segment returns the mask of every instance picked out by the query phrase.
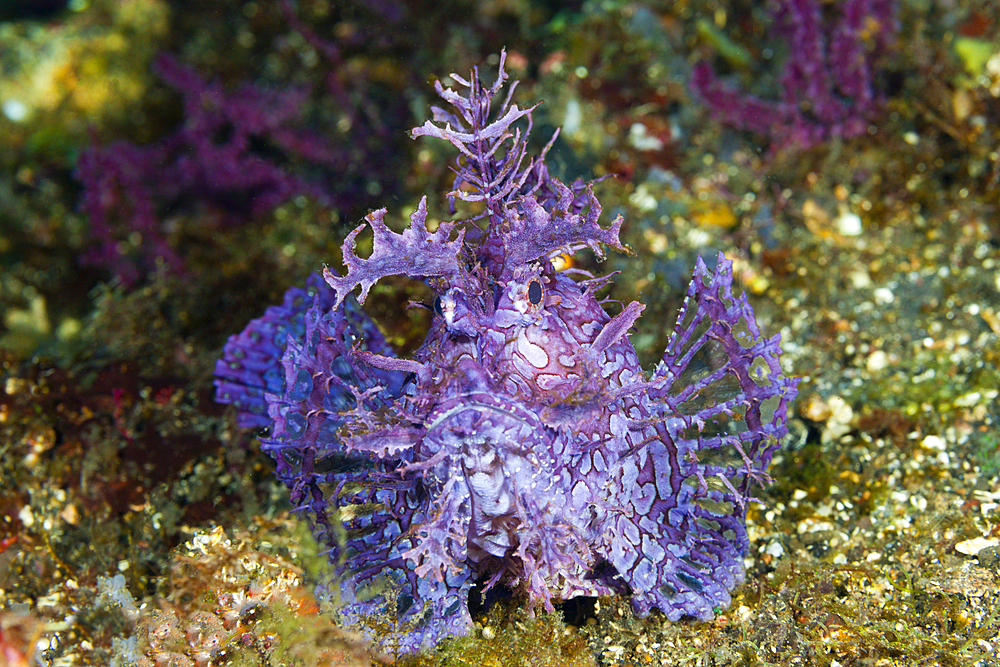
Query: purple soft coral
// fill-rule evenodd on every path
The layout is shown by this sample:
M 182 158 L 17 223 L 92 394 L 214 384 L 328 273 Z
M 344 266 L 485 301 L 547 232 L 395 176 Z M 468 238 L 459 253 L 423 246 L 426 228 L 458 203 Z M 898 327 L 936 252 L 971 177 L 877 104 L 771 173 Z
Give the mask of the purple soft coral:
M 205 218 L 231 224 L 268 213 L 297 195 L 307 195 L 324 204 L 353 205 L 366 198 L 344 175 L 349 167 L 351 151 L 303 128 L 302 117 L 311 93 L 307 87 L 273 89 L 246 83 L 229 92 L 217 81 L 206 81 L 194 70 L 168 54 L 157 57 L 155 69 L 161 78 L 183 96 L 185 121 L 176 131 L 151 145 L 139 146 L 118 140 L 102 147 L 92 146 L 82 151 L 76 172 L 84 186 L 82 207 L 89 219 L 93 243 L 83 257 L 84 263 L 108 267 L 128 286 L 134 283 L 148 271 L 159 268 L 172 272 L 182 272 L 185 261 L 166 233 L 163 212 L 195 204 Z M 289 167 L 298 161 L 317 172 L 342 174 L 337 187 L 295 174 Z M 363 138 L 367 128 L 358 127 L 355 134 Z M 370 150 L 368 162 L 379 163 Z M 366 146 L 360 139 L 355 149 Z
M 717 116 L 727 123 L 771 138 L 773 151 L 790 147 L 808 148 L 834 137 L 851 138 L 865 133 L 882 108 L 878 90 L 876 65 L 889 51 L 898 31 L 896 0 L 847 0 L 837 3 L 826 3 L 819 0 L 777 0 L 773 5 L 775 31 L 786 41 L 790 56 L 779 79 L 780 93 L 778 100 L 767 100 L 743 93 L 718 79 L 707 61 L 696 64 L 691 82 Z
M 763 338 L 746 298 L 731 295 L 731 264 L 720 254 L 714 272 L 700 260 L 663 360 L 651 375 L 644 375 L 627 333 L 644 308 L 634 301 L 612 317 L 595 295 L 611 280 L 579 272 L 578 280 L 553 268 L 552 257 L 584 247 L 622 249 L 619 217 L 607 228 L 598 223 L 601 207 L 589 187 L 569 187 L 550 177 L 541 159 L 525 159 L 526 134 L 511 126 L 532 114 L 506 101 L 495 115 L 489 107 L 507 79 L 501 54 L 500 73 L 493 87 L 452 75 L 468 95 L 438 86 L 438 91 L 459 113 L 442 112 L 413 133 L 444 138 L 460 148 L 454 197 L 484 203 L 484 213 L 470 220 L 442 223 L 428 232 L 426 201 L 422 201 L 402 234 L 387 229 L 382 209 L 366 218 L 374 234 L 373 252 L 364 260 L 354 253 L 355 229 L 343 244 L 347 275 L 324 274 L 332 290 L 317 286 L 312 308 L 296 308 L 300 292 L 232 338 L 219 365 L 219 399 L 239 406 L 245 424 L 259 424 L 265 402 L 273 432 L 264 442 L 298 505 L 311 513 L 345 580 L 346 617 L 363 625 L 375 613 L 390 613 L 401 620 L 396 642 L 405 650 L 415 650 L 471 628 L 468 593 L 477 580 L 526 592 L 532 605 L 629 589 L 637 612 L 660 608 L 669 618 L 710 618 L 744 576 L 741 559 L 747 548 L 745 509 L 786 429 L 786 405 L 797 384 L 780 373 L 778 337 Z M 360 286 L 362 303 L 373 283 L 390 274 L 423 278 L 436 294 L 432 327 L 412 359 L 397 358 L 348 294 Z M 282 338 L 287 340 L 282 358 L 275 352 Z M 299 318 L 300 324 L 276 322 L 283 317 Z

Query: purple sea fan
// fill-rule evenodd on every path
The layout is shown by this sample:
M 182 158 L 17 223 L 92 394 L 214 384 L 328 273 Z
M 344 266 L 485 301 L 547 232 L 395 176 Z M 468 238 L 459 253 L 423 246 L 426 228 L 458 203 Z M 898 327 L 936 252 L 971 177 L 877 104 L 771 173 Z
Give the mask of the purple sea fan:
M 765 482 L 768 462 L 786 432 L 786 407 L 797 385 L 780 372 L 778 337 L 763 338 L 746 298 L 732 296 L 732 264 L 720 254 L 713 271 L 700 259 L 663 359 L 652 373 L 643 373 L 627 333 L 644 308 L 634 301 L 612 317 L 596 295 L 612 278 L 556 271 L 551 258 L 589 246 L 601 257 L 604 246 L 625 250 L 619 239 L 620 217 L 605 228 L 598 223 L 602 207 L 588 186 L 569 187 L 548 175 L 543 156 L 529 160 L 525 147 L 532 114 L 506 97 L 496 114 L 491 108 L 507 78 L 501 53 L 499 78 L 487 89 L 474 69 L 469 80 L 451 75 L 467 94 L 437 85 L 438 92 L 456 111 L 434 110 L 434 119 L 412 133 L 446 139 L 460 150 L 453 197 L 484 203 L 483 213 L 468 220 L 443 221 L 431 232 L 424 199 L 401 234 L 386 227 L 384 209 L 373 212 L 344 242 L 345 276 L 326 270 L 327 287 L 313 280 L 313 305 L 306 306 L 299 290 L 229 341 L 217 369 L 218 400 L 239 406 L 244 423 L 272 426 L 264 442 L 297 506 L 309 513 L 342 578 L 346 619 L 364 626 L 381 614 L 399 619 L 396 636 L 372 639 L 413 651 L 471 628 L 468 598 L 472 585 L 509 587 L 550 610 L 556 600 L 626 591 L 640 614 L 657 607 L 671 619 L 712 617 L 743 577 L 742 558 L 748 546 L 744 515 L 755 485 Z M 361 303 L 374 283 L 388 274 L 423 278 L 435 294 L 431 331 L 411 359 L 398 358 L 349 295 L 359 285 Z M 374 235 L 372 253 L 366 259 L 354 254 L 355 237 L 368 226 Z
M 296 161 L 321 172 L 344 174 L 349 162 L 348 152 L 304 128 L 301 120 L 311 92 L 308 88 L 269 89 L 249 82 L 227 92 L 219 81 L 205 81 L 196 71 L 166 53 L 156 59 L 155 72 L 183 97 L 185 121 L 177 130 L 152 145 L 140 146 L 119 140 L 102 147 L 92 146 L 82 151 L 76 172 L 84 187 L 81 207 L 88 216 L 93 243 L 81 259 L 85 264 L 109 267 L 127 286 L 159 266 L 170 272 L 183 272 L 185 262 L 181 252 L 173 245 L 163 221 L 167 211 L 193 207 L 201 218 L 231 225 L 262 215 L 301 193 L 323 203 L 354 204 L 361 196 L 345 184 L 338 191 L 290 171 Z
M 698 63 L 693 70 L 692 84 L 716 115 L 728 124 L 767 136 L 773 141 L 772 149 L 777 150 L 789 147 L 808 148 L 833 137 L 852 138 L 864 134 L 882 110 L 883 101 L 879 91 L 879 65 L 891 51 L 898 32 L 896 0 L 845 0 L 835 3 L 826 3 L 819 0 L 777 0 L 773 4 L 774 31 L 786 42 L 789 55 L 779 81 L 779 100 L 767 100 L 741 92 L 718 79 L 708 62 Z

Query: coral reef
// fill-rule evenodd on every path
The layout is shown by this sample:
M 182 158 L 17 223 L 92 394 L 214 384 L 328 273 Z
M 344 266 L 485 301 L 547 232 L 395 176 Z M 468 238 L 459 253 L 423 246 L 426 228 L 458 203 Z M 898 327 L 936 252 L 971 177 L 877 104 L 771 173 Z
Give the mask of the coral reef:
M 87 0 L 42 20 L 0 21 L 0 515 L 0 660 L 19 666 L 109 666 L 113 660 L 194 660 L 196 620 L 223 631 L 219 664 L 393 664 L 402 667 L 565 665 L 619 665 L 992 666 L 1000 646 L 1000 439 L 1000 250 L 1000 34 L 995 2 L 897 2 L 899 30 L 886 60 L 873 53 L 874 24 L 860 34 L 874 74 L 877 132 L 772 153 L 769 136 L 721 122 L 691 87 L 691 64 L 704 60 L 710 43 L 720 82 L 778 104 L 787 42 L 767 30 L 777 4 L 722 0 L 660 3 L 635 0 L 400 2 Z M 747 291 L 761 330 L 781 334 L 784 373 L 803 378 L 788 412 L 789 433 L 746 515 L 745 582 L 731 591 L 732 605 L 705 622 L 673 622 L 657 611 L 638 617 L 627 594 L 573 598 L 550 613 L 492 589 L 488 611 L 479 606 L 481 585 L 470 596 L 471 629 L 418 653 L 381 655 L 333 619 L 334 606 L 314 590 L 333 576 L 325 542 L 318 546 L 261 448 L 259 426 L 239 427 L 240 412 L 214 403 L 213 369 L 227 337 L 300 284 L 306 309 L 326 281 L 306 278 L 326 261 L 337 267 L 342 238 L 368 211 L 330 209 L 296 197 L 253 223 L 218 227 L 210 206 L 187 200 L 165 212 L 162 229 L 188 267 L 182 276 L 146 276 L 128 290 L 77 260 L 91 239 L 73 172 L 79 154 L 96 142 L 151 146 L 180 128 L 182 99 L 150 67 L 158 53 L 171 53 L 230 94 L 248 81 L 271 92 L 309 87 L 315 92 L 300 122 L 351 153 L 349 171 L 390 165 L 400 180 L 366 180 L 360 188 L 391 211 L 382 220 L 397 233 L 424 194 L 452 189 L 454 148 L 448 141 L 406 141 L 404 129 L 424 122 L 431 74 L 499 64 L 494 54 L 507 44 L 506 70 L 520 81 L 515 100 L 538 100 L 529 155 L 539 155 L 556 125 L 564 128 L 545 154 L 547 170 L 565 183 L 602 176 L 593 188 L 609 220 L 624 216 L 618 239 L 636 255 L 610 252 L 601 265 L 588 249 L 557 260 L 562 271 L 617 272 L 602 305 L 611 314 L 634 300 L 646 306 L 627 334 L 644 368 L 654 368 L 666 345 L 698 254 L 732 260 L 733 292 Z M 364 307 L 400 358 L 411 359 L 436 317 L 430 285 L 393 275 L 372 285 Z M 381 637 L 390 637 L 403 606 L 364 620 Z M 427 225 L 451 219 L 445 198 L 427 198 Z M 240 594 L 264 603 L 238 621 L 227 620 Z M 122 598 L 127 591 L 138 616 L 99 598 L 102 583 Z M 825 36 L 845 3 L 820 3 Z M 483 203 L 455 200 L 463 220 L 483 213 Z M 380 142 L 386 163 L 364 164 L 370 141 Z M 369 257 L 372 234 L 357 235 L 357 256 Z M 379 119 L 389 124 L 372 135 L 351 131 Z M 284 386 L 283 368 L 268 381 Z M 290 171 L 310 180 L 324 173 Z

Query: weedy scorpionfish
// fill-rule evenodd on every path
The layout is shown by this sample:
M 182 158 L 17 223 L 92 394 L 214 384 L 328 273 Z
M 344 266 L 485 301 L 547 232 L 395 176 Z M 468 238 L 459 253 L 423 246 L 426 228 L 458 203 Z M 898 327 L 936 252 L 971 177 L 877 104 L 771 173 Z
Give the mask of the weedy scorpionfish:
M 745 297 L 732 295 L 732 265 L 720 252 L 711 270 L 700 257 L 662 359 L 651 372 L 643 372 L 628 333 L 645 307 L 636 301 L 623 306 L 598 295 L 613 279 L 579 270 L 556 270 L 555 259 L 589 248 L 601 259 L 605 247 L 626 251 L 619 238 L 622 218 L 600 225 L 601 206 L 588 183 L 565 184 L 548 174 L 544 155 L 527 157 L 532 110 L 512 103 L 513 85 L 494 111 L 507 80 L 503 53 L 494 85 L 452 74 L 458 89 L 435 87 L 451 110 L 440 109 L 411 135 L 445 139 L 458 149 L 452 198 L 472 202 L 479 212 L 467 219 L 441 221 L 429 232 L 425 197 L 401 234 L 384 223 L 385 209 L 374 211 L 343 241 L 344 275 L 328 269 L 230 339 L 216 370 L 217 400 L 237 406 L 241 425 L 266 428 L 262 440 L 296 506 L 308 515 L 337 570 L 345 621 L 361 626 L 374 617 L 396 619 L 392 643 L 413 651 L 470 630 L 469 590 L 503 586 L 546 608 L 576 596 L 627 594 L 640 615 L 658 607 L 669 619 L 710 619 L 743 578 L 742 558 L 747 549 L 746 508 L 786 430 L 787 403 L 796 393 L 796 382 L 781 373 L 778 337 L 764 338 Z M 432 321 L 423 344 L 408 358 L 399 358 L 362 307 L 372 285 L 389 274 L 419 278 L 434 292 Z M 372 253 L 364 259 L 355 253 L 355 240 L 364 228 L 373 232 Z

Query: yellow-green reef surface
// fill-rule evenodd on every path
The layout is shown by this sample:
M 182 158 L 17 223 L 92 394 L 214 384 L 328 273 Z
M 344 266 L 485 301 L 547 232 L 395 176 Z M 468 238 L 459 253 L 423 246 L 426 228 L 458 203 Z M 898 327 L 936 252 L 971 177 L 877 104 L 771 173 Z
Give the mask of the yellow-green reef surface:
M 27 666 L 588 665 L 893 667 L 1000 665 L 1000 20 L 993 0 L 704 0 L 656 1 L 400 0 L 11 0 L 0 22 L 0 665 Z M 314 271 L 340 266 L 340 244 L 367 212 L 383 206 L 398 230 L 424 193 L 447 192 L 453 179 L 445 149 L 405 133 L 430 117 L 434 80 L 478 65 L 491 82 L 503 47 L 521 105 L 543 100 L 534 115 L 537 149 L 561 126 L 547 162 L 559 179 L 596 179 L 606 223 L 620 212 L 631 254 L 580 260 L 580 269 L 620 272 L 610 298 L 647 304 L 631 336 L 645 368 L 656 364 L 698 255 L 727 254 L 766 334 L 781 333 L 785 373 L 801 379 L 786 440 L 768 469 L 772 480 L 749 511 L 745 582 L 708 623 L 636 617 L 626 596 L 576 599 L 547 615 L 514 596 L 477 611 L 475 632 L 416 655 L 375 654 L 357 629 L 339 624 L 335 602 L 313 592 L 330 577 L 327 559 L 291 507 L 254 430 L 238 428 L 235 413 L 213 402 L 212 372 L 225 340 Z M 405 305 L 427 298 L 426 286 L 402 279 L 379 282 L 365 304 L 393 345 L 411 351 L 427 331 L 428 310 Z M 432 219 L 450 219 L 448 200 L 429 199 Z M 395 620 L 385 616 L 366 629 L 392 636 Z

